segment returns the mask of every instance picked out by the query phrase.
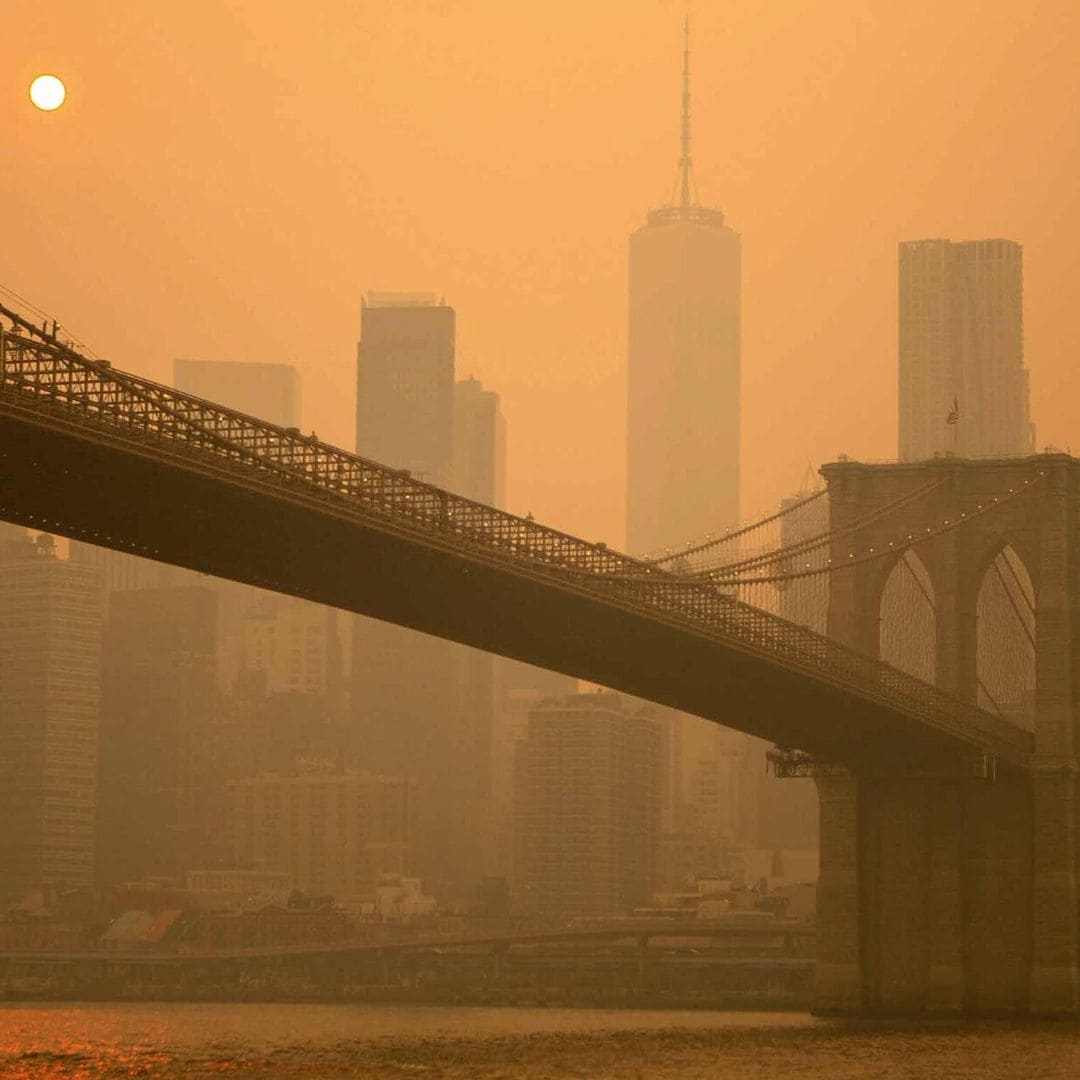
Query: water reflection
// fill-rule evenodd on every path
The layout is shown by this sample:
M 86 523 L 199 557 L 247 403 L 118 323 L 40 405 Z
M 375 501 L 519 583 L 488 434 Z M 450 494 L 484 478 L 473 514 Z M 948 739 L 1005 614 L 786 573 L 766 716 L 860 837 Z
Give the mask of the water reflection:
M 371 1078 L 416 1075 L 450 1080 L 510 1078 L 545 1080 L 575 1076 L 599 1080 L 688 1080 L 692 1078 L 774 1078 L 780 1073 L 810 1080 L 857 1076 L 978 1078 L 983 1080 L 1080 1075 L 1080 1027 L 1073 1025 L 846 1023 L 816 1020 L 804 1014 L 350 1006 L 264 1005 L 93 1005 L 83 1007 L 15 1006 L 0 1008 L 0 1076 L 84 1078 L 228 1076 L 233 1077 L 361 1076 Z

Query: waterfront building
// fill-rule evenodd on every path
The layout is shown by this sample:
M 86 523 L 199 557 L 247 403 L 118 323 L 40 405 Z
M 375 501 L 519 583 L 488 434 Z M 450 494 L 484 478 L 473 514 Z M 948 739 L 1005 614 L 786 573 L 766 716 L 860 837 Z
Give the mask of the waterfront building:
M 361 771 L 314 768 L 290 775 L 268 774 L 229 781 L 229 833 L 233 856 L 239 864 L 255 864 L 290 875 L 299 890 L 316 895 L 329 895 L 339 900 L 373 893 L 383 875 L 403 875 L 407 864 L 414 825 L 416 782 L 401 776 L 383 776 Z
M 1023 252 L 1020 244 L 1004 239 L 952 242 L 944 238 L 902 242 L 899 247 L 899 453 L 901 460 L 919 461 L 947 451 L 962 456 L 1016 456 L 1034 452 L 1034 429 L 1029 416 L 1029 386 L 1023 351 Z
M 497 875 L 508 880 L 513 876 L 515 758 L 518 744 L 528 736 L 529 714 L 543 703 L 564 698 L 577 690 L 577 679 L 516 661 L 497 658 L 495 669 L 495 705 L 492 744 L 492 817 L 494 824 L 494 870 Z
M 179 879 L 191 866 L 210 865 L 221 855 L 225 756 L 222 751 L 219 700 L 215 684 L 217 597 L 212 590 L 198 585 L 113 592 L 109 598 L 103 649 L 103 701 L 100 750 L 100 874 L 104 884 L 149 878 Z
M 53 539 L 43 534 L 34 541 L 10 528 L 0 551 L 0 901 L 18 901 L 31 892 L 51 892 L 93 886 L 95 874 L 95 836 L 101 648 L 103 615 L 100 577 L 93 569 L 57 559 Z
M 186 876 L 186 900 L 196 907 L 205 909 L 240 908 L 260 908 L 270 904 L 284 906 L 296 888 L 291 874 L 259 868 L 233 867 L 224 868 L 190 870 Z
M 574 695 L 541 704 L 530 713 L 527 737 L 517 745 L 514 811 L 514 906 L 519 912 L 558 919 L 579 915 L 626 913 L 648 901 L 653 881 L 656 837 L 659 829 L 660 738 L 657 723 L 645 708 L 631 711 L 620 696 L 609 691 Z

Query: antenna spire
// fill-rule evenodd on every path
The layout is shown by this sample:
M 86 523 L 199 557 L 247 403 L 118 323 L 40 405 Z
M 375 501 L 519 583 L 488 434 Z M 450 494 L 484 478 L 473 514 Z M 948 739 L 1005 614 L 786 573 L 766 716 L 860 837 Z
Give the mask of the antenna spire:
M 684 54 L 681 131 L 680 180 L 680 206 L 684 211 L 691 206 L 691 183 L 692 167 L 690 118 L 689 17 L 687 12 L 684 22 Z

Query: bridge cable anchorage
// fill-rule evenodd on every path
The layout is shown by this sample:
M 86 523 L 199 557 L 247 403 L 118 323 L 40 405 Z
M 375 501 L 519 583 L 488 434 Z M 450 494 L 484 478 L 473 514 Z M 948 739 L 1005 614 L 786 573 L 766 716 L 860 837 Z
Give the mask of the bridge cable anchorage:
M 741 601 L 738 578 L 720 582 L 684 575 L 454 494 L 291 429 L 281 428 L 87 358 L 15 315 L 16 332 L 0 332 L 0 423 L 31 424 L 123 452 L 152 457 L 174 471 L 211 473 L 240 493 L 255 493 L 400 538 L 401 542 L 445 553 L 466 568 L 475 566 L 583 593 L 647 619 L 663 621 L 742 653 L 751 653 L 777 667 L 829 684 L 968 746 L 987 747 L 1004 760 L 1025 764 L 1031 753 L 1029 735 L 934 686 L 773 612 Z M 759 574 L 749 579 L 756 587 L 766 577 L 793 584 L 787 596 L 802 596 L 801 577 L 824 583 L 832 569 L 822 549 L 810 559 L 826 563 L 797 573 Z M 116 548 L 145 538 L 131 531 L 102 541 Z M 895 557 L 905 545 L 893 545 L 869 558 Z M 811 504 L 816 514 L 825 513 L 826 503 L 820 497 Z M 863 556 L 843 562 L 858 566 Z

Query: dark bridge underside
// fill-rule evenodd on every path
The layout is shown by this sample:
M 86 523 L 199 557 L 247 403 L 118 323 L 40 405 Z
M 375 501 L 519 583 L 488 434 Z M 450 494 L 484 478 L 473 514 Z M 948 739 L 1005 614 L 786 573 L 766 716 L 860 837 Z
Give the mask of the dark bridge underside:
M 951 769 L 970 759 L 975 749 L 874 700 L 651 614 L 635 611 L 565 582 L 448 548 L 379 520 L 359 522 L 301 494 L 281 492 L 176 458 L 167 461 L 51 421 L 0 415 L 0 519 L 327 604 L 555 670 L 710 719 L 738 730 L 861 768 L 905 763 L 914 768 Z

